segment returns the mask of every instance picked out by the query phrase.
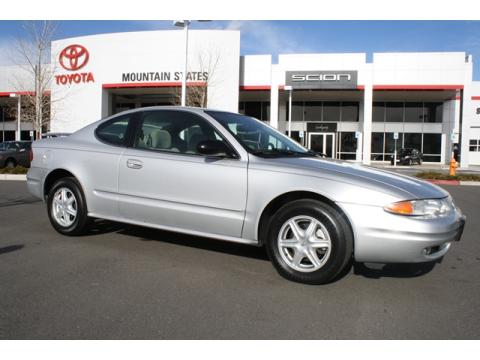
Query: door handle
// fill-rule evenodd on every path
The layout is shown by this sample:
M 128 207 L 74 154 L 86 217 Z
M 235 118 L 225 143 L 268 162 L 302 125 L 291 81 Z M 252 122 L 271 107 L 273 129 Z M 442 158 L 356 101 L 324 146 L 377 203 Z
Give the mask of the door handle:
M 126 163 L 127 167 L 133 169 L 141 169 L 143 167 L 143 163 L 139 160 L 133 159 L 128 159 Z

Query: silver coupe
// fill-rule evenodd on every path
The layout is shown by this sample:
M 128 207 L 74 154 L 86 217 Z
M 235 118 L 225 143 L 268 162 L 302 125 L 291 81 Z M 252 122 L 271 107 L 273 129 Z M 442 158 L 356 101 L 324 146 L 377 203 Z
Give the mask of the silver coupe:
M 66 137 L 47 138 L 33 143 L 33 160 L 27 176 L 28 187 L 31 193 L 45 201 L 50 222 L 57 231 L 66 235 L 79 235 L 92 225 L 91 218 L 99 218 L 247 244 L 264 246 L 273 264 L 280 274 L 290 280 L 313 284 L 329 283 L 337 277 L 352 259 L 361 262 L 429 262 L 443 257 L 455 241 L 460 239 L 466 219 L 445 190 L 421 180 L 351 163 L 324 159 L 271 127 L 253 118 L 235 113 L 197 108 L 151 107 L 127 111 L 93 123 Z

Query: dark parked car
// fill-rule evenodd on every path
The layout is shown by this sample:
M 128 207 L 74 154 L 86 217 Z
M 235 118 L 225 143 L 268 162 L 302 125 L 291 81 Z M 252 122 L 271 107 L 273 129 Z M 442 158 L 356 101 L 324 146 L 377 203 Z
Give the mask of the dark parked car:
M 0 144 L 0 168 L 7 167 L 12 168 L 18 165 L 25 167 L 30 167 L 30 159 L 31 141 L 7 141 Z
M 422 161 L 423 155 L 419 150 L 412 148 L 403 148 L 397 152 L 397 164 L 404 165 L 410 165 L 417 164 L 421 165 Z M 391 163 L 393 166 L 394 162 L 394 158 L 392 155 L 391 159 Z

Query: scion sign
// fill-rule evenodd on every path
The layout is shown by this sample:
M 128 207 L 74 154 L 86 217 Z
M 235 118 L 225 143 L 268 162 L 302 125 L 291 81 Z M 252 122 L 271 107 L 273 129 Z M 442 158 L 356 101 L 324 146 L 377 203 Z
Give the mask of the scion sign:
M 294 89 L 357 89 L 357 71 L 287 71 L 286 76 L 285 85 L 290 86 Z

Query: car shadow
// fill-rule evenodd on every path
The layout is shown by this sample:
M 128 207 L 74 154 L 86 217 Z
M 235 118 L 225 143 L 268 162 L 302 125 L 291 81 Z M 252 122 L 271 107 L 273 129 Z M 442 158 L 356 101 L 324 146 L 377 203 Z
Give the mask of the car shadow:
M 268 257 L 263 247 L 254 246 L 232 242 L 202 237 L 167 231 L 130 225 L 117 232 L 121 234 L 138 237 L 143 241 L 156 241 L 194 248 L 222 253 L 232 255 L 239 256 L 268 261 Z
M 127 227 L 129 225 L 121 223 L 102 219 L 91 219 L 92 222 L 88 229 L 84 235 L 85 236 L 98 235 L 110 233 L 118 232 Z
M 353 274 L 356 275 L 372 279 L 378 279 L 386 277 L 397 278 L 410 278 L 422 276 L 432 271 L 436 264 L 441 262 L 441 258 L 440 260 L 422 263 L 402 263 L 380 264 L 372 264 L 355 262 L 353 265 Z
M 116 233 L 139 239 L 142 241 L 155 241 L 204 250 L 268 261 L 269 261 L 267 254 L 264 248 L 260 247 L 203 237 L 132 225 L 100 219 L 95 219 L 93 225 L 85 235 L 99 235 L 109 233 Z M 436 264 L 441 262 L 442 259 L 436 261 L 424 263 L 402 264 L 398 263 L 386 264 L 382 264 L 362 263 L 351 260 L 341 272 L 331 281 L 334 282 L 338 281 L 352 273 L 357 276 L 361 276 L 371 279 L 378 279 L 387 277 L 396 278 L 410 278 L 422 276 L 432 271 Z
M 9 246 L 1 247 L 0 250 L 0 255 L 7 253 L 13 252 L 21 249 L 24 248 L 24 245 L 11 245 Z

